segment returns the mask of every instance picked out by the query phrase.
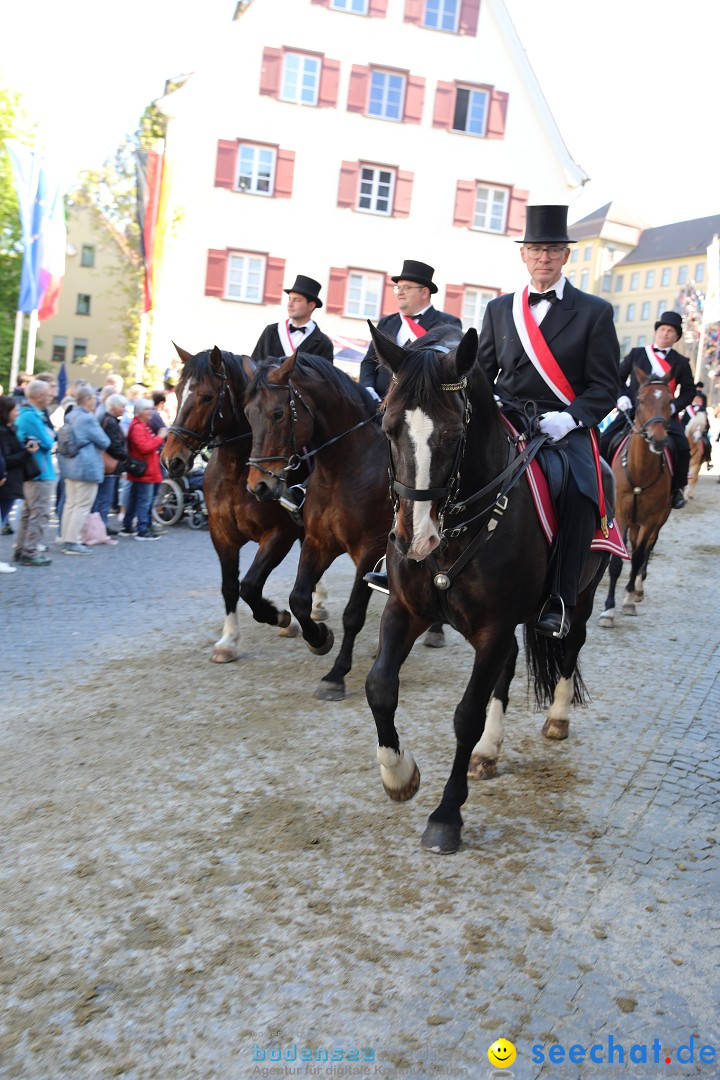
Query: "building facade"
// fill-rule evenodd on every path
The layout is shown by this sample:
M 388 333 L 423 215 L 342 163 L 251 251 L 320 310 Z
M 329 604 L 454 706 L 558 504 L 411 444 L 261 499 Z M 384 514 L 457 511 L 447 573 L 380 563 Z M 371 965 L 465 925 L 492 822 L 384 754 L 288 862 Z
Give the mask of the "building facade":
M 236 352 L 250 352 L 265 325 L 284 316 L 284 290 L 300 272 L 321 281 L 324 307 L 317 315 L 321 328 L 336 340 L 368 341 L 367 321 L 397 309 L 390 279 L 409 257 L 436 266 L 437 306 L 461 316 L 466 326 L 479 326 L 488 300 L 524 280 L 514 240 L 522 236 L 527 202 L 569 202 L 587 177 L 569 156 L 502 0 L 333 0 L 296 0 L 279 8 L 277 0 L 242 0 L 211 65 L 202 67 L 158 103 L 167 117 L 162 263 L 156 269 L 151 364 L 163 368 L 172 356 L 172 341 L 193 352 L 216 344 Z

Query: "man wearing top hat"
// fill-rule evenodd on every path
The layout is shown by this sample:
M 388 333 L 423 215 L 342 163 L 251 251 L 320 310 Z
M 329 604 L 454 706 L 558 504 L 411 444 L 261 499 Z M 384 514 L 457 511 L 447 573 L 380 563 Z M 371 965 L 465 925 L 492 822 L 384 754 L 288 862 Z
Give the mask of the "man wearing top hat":
M 435 309 L 429 300 L 438 290 L 433 281 L 434 268 L 425 263 L 413 260 L 405 260 L 400 274 L 391 278 L 395 285 L 394 291 L 397 297 L 398 312 L 380 319 L 376 327 L 403 347 L 420 337 L 432 327 L 441 324 L 453 325 L 462 331 L 462 323 L 457 317 Z M 374 348 L 371 344 L 360 366 L 360 384 L 378 401 L 384 399 L 390 383 L 390 372 L 378 362 Z
M 686 506 L 682 490 L 687 485 L 690 454 L 690 446 L 677 414 L 692 403 L 697 391 L 688 359 L 673 348 L 682 335 L 682 318 L 676 311 L 663 312 L 655 326 L 655 337 L 652 346 L 632 348 L 620 365 L 621 395 L 616 402 L 620 413 L 633 415 L 638 387 L 635 367 L 654 378 L 662 378 L 674 368 L 674 377 L 669 385 L 675 396 L 671 407 L 673 414 L 668 430 L 673 458 L 673 473 L 671 503 L 673 510 Z M 619 435 L 628 429 L 623 415 L 619 415 L 604 431 L 601 441 L 602 454 L 610 461 Z
M 561 639 L 567 634 L 577 599 L 579 581 L 598 522 L 602 502 L 598 487 L 598 461 L 590 430 L 607 415 L 617 400 L 619 347 L 610 303 L 575 289 L 562 273 L 570 254 L 566 205 L 527 206 L 525 237 L 520 242 L 520 255 L 530 280 L 521 291 L 492 299 L 486 309 L 479 344 L 479 355 L 502 408 L 517 428 L 526 416 L 536 416 L 539 430 L 550 437 L 552 443 L 562 443 L 569 467 L 562 505 L 558 505 L 559 540 L 550 593 L 534 626 L 538 632 Z
M 323 306 L 319 297 L 320 283 L 304 275 L 297 275 L 294 285 L 284 291 L 288 296 L 287 319 L 267 326 L 262 333 L 252 353 L 253 360 L 262 360 L 274 357 L 286 357 L 297 351 L 322 356 L 333 364 L 334 351 L 331 339 L 320 331 L 313 317 L 315 310 Z

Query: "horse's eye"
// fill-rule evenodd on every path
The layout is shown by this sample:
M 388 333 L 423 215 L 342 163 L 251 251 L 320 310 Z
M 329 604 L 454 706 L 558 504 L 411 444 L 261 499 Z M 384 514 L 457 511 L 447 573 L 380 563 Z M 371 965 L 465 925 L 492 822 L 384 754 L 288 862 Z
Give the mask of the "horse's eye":
M 211 403 L 213 399 L 211 395 L 201 395 L 201 396 L 200 400 L 202 404 L 207 404 Z
M 276 408 L 273 412 L 272 417 L 273 421 L 278 422 L 282 420 L 284 415 L 284 409 L 280 408 Z

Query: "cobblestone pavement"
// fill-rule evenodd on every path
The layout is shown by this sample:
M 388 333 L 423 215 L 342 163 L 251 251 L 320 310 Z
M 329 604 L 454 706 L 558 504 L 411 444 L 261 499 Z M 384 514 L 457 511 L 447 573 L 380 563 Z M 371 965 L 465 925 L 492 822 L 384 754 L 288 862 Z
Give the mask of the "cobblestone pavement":
M 701 476 L 694 502 L 671 517 L 661 535 L 637 616 L 608 631 L 598 628 L 599 597 L 581 665 L 593 702 L 573 717 L 567 742 L 545 742 L 520 677 L 514 685 L 498 779 L 472 785 L 461 852 L 443 859 L 420 850 L 419 837 L 446 778 L 453 752 L 452 712 L 471 670 L 471 650 L 452 630 L 444 651 L 415 647 L 404 668 L 397 727 L 423 772 L 421 788 L 413 802 L 396 806 L 384 799 L 375 762 L 374 724 L 363 694 L 383 601 L 374 596 L 343 703 L 317 702 L 311 691 L 331 664 L 243 616 L 243 657 L 230 666 L 207 663 L 223 621 L 218 566 L 207 535 L 177 524 L 159 544 L 122 544 L 0 578 L 5 615 L 0 858 L 0 976 L 4 1005 L 0 1028 L 0 1078 L 237 1078 L 280 1075 L 489 1078 L 720 1077 L 719 954 L 720 636 L 720 490 L 712 474 Z M 352 570 L 344 558 L 328 574 L 330 619 L 337 637 Z M 508 1070 L 491 1066 L 486 1049 L 501 1036 L 514 1042 L 518 1056 Z M 283 602 L 293 575 L 293 559 L 273 576 L 266 592 Z M 11 538 L 0 538 L 0 559 L 9 559 Z

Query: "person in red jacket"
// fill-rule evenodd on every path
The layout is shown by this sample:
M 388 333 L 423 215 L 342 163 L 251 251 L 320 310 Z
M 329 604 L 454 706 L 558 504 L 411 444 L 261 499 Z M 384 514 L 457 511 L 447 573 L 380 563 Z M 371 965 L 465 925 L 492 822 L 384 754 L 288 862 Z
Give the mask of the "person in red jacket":
M 168 431 L 162 427 L 155 435 L 149 423 L 153 410 L 153 401 L 141 398 L 134 403 L 134 417 L 128 429 L 128 471 L 129 491 L 122 532 L 132 535 L 134 522 L 137 518 L 137 541 L 159 540 L 162 534 L 152 528 L 151 510 L 155 486 L 162 481 L 159 455 Z M 146 464 L 143 475 L 133 475 L 132 459 Z

